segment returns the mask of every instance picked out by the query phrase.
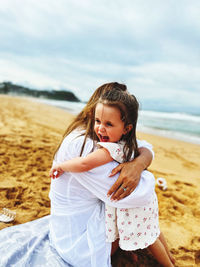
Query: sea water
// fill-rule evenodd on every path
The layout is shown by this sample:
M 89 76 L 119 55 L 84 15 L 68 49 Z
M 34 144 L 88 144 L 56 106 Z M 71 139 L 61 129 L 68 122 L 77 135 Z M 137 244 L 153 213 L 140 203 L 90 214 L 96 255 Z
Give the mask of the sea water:
M 139 113 L 138 126 L 136 130 L 148 133 L 153 134 L 164 136 L 170 138 L 181 140 L 193 143 L 200 144 L 200 107 L 199 109 L 199 114 L 193 115 L 186 112 L 175 112 L 171 111 L 169 112 L 146 110 L 140 110 Z M 64 109 L 75 115 L 79 113 L 85 105 L 85 103 L 79 102 L 75 102 L 41 99 L 35 99 L 38 101 Z
M 161 135 L 167 137 L 181 140 L 198 144 L 200 144 L 200 116 L 196 115 L 186 114 L 188 113 L 166 112 L 146 110 L 144 110 L 139 112 L 138 129 L 143 132 Z

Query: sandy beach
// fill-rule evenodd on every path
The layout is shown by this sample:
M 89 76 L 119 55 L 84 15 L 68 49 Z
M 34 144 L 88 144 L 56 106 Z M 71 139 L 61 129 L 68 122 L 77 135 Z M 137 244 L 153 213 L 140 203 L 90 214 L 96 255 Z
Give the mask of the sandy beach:
M 68 124 L 72 120 L 73 116 L 65 111 L 48 105 L 38 103 L 31 99 L 0 95 L 0 102 L 0 209 L 5 207 L 15 211 L 17 215 L 14 222 L 5 224 L 0 222 L 0 229 L 14 225 L 34 220 L 49 214 L 50 210 L 50 204 L 48 196 L 50 181 L 48 174 L 51 166 L 53 153 L 59 142 Z M 165 192 L 156 186 L 156 192 L 158 196 L 160 215 L 160 228 L 164 233 L 169 245 L 171 251 L 176 261 L 176 266 L 183 267 L 200 266 L 200 156 L 200 145 L 197 145 L 153 135 L 138 133 L 138 139 L 144 139 L 153 145 L 155 153 L 155 158 L 149 169 L 154 174 L 155 178 L 162 177 L 167 180 L 168 189 Z M 119 250 L 113 258 L 113 267 L 132 266 L 130 260 L 125 253 Z M 137 251 L 139 261 L 138 266 L 158 266 L 145 249 L 144 251 Z

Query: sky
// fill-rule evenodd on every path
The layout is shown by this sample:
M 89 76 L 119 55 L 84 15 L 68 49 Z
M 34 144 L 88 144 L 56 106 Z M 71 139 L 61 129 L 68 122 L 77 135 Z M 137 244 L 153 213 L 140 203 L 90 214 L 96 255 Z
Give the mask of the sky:
M 33 0 L 1 0 L 0 9 L 0 82 L 7 81 L 37 89 L 71 90 L 81 100 L 86 101 L 96 88 L 104 83 L 114 81 L 125 83 L 131 93 L 135 94 L 142 103 L 152 103 L 156 105 L 161 103 L 198 108 L 200 109 L 200 42 L 200 0 L 194 0 L 108 0 L 43 0 L 39 1 Z

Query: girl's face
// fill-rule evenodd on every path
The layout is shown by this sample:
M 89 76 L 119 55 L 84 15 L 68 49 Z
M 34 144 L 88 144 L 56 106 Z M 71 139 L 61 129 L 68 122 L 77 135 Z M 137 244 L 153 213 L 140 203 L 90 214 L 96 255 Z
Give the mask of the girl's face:
M 98 103 L 95 110 L 95 121 L 94 130 L 100 142 L 117 142 L 121 139 L 122 135 L 127 133 L 128 129 L 125 129 L 124 123 L 121 119 L 121 114 L 118 108 L 109 106 L 101 103 Z

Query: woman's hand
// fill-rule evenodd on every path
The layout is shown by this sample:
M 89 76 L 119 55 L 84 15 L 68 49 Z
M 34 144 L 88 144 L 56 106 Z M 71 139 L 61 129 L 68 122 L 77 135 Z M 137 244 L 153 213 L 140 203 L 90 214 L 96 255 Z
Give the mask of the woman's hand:
M 126 162 L 128 163 L 123 163 L 114 168 L 110 176 L 111 177 L 115 175 L 116 173 L 120 172 L 120 174 L 117 180 L 113 185 L 108 192 L 108 196 L 112 195 L 111 199 L 114 200 L 119 200 L 127 196 L 134 191 L 138 184 L 140 179 L 141 171 L 134 163 L 135 162 Z
M 144 148 L 140 148 L 139 150 L 140 154 L 138 157 L 133 160 L 133 161 L 120 164 L 115 168 L 113 170 L 110 175 L 110 178 L 119 172 L 120 172 L 120 174 L 117 180 L 109 190 L 107 195 L 110 196 L 112 195 L 111 200 L 113 200 L 117 201 L 124 198 L 125 197 L 132 193 L 137 186 L 140 180 L 141 174 L 141 172 L 149 166 L 152 160 L 152 154 L 148 149 Z

